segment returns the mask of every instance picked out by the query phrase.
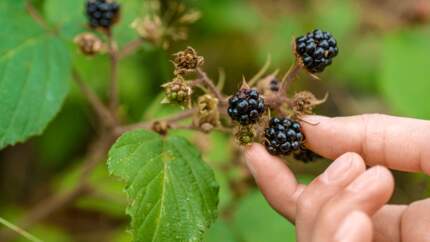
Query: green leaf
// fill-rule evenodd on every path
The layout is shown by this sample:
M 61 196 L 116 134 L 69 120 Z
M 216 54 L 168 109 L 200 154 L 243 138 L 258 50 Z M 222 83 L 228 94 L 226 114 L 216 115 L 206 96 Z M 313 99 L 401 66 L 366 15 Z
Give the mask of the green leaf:
M 268 204 L 262 195 L 257 191 L 251 193 L 242 200 L 236 213 L 233 221 L 235 230 L 244 242 L 276 242 L 295 241 L 295 229 L 293 225 L 274 211 Z
M 109 153 L 108 167 L 111 174 L 118 176 L 126 182 L 126 191 L 130 200 L 127 212 L 131 217 L 131 228 L 135 242 L 176 241 L 201 241 L 204 233 L 217 216 L 218 193 L 219 189 L 212 171 L 201 158 L 197 150 L 188 142 L 184 139 L 179 137 L 162 137 L 153 132 L 140 130 L 124 134 L 113 146 Z
M 71 40 L 74 36 L 80 32 L 84 31 L 84 29 L 86 22 L 84 6 L 85 6 L 85 0 L 60 0 L 62 1 L 54 0 L 47 0 L 44 6 L 44 10 L 47 18 L 51 23 L 55 24 L 56 28 L 59 29 L 61 35 Z
M 399 32 L 391 35 L 386 38 L 383 45 L 382 64 L 382 69 L 380 79 L 381 89 L 386 99 L 393 108 L 395 113 L 402 115 L 406 115 L 418 118 L 430 119 L 430 110 L 427 103 L 428 91 L 430 88 L 430 83 L 428 79 L 430 72 L 428 57 L 430 54 L 430 48 L 427 41 L 430 37 L 430 33 L 420 30 L 411 31 Z
M 67 46 L 56 37 L 48 33 L 39 26 L 26 13 L 23 5 L 1 3 L 0 8 L 0 21 L 2 25 L 0 32 L 0 84 L 0 99 L 2 103 L 0 107 L 0 148 L 23 141 L 31 136 L 40 134 L 59 110 L 69 89 L 68 81 L 70 69 L 70 63 Z

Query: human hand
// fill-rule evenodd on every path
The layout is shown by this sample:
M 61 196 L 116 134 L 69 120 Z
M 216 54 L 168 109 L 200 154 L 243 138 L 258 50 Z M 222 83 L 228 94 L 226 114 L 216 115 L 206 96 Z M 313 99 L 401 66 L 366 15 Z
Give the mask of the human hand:
M 410 172 L 423 172 L 430 175 L 430 122 L 420 120 L 373 114 L 339 118 L 329 118 L 318 116 L 308 116 L 302 124 L 307 141 L 308 148 L 329 159 L 336 159 L 325 172 L 316 178 L 307 186 L 298 184 L 294 176 L 282 160 L 269 154 L 262 145 L 254 144 L 246 149 L 246 158 L 248 166 L 262 192 L 273 208 L 288 219 L 296 224 L 297 242 L 429 242 L 430 238 L 430 199 L 414 202 L 408 206 L 400 205 L 385 205 L 391 196 L 394 188 L 394 180 L 388 168 Z M 367 170 L 365 164 L 373 167 Z

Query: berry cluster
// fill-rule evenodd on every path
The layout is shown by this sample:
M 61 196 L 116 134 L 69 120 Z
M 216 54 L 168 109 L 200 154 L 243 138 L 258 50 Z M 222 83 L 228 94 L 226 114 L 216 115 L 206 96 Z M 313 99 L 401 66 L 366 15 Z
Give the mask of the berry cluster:
M 321 158 L 319 155 L 306 148 L 302 147 L 301 146 L 300 150 L 293 155 L 294 159 L 298 160 L 299 161 L 303 161 L 304 163 L 308 163 Z
M 170 82 L 164 84 L 161 86 L 165 89 L 165 93 L 166 97 L 163 101 L 163 103 L 175 103 L 181 105 L 185 107 L 190 107 L 191 103 L 192 87 L 189 86 L 188 82 L 184 80 L 181 76 L 177 76 Z
M 270 82 L 270 90 L 273 92 L 278 92 L 280 88 L 279 86 L 280 82 L 276 79 L 272 79 Z
M 233 120 L 237 121 L 242 125 L 247 125 L 256 123 L 265 111 L 265 107 L 264 100 L 260 95 L 257 90 L 253 89 L 241 89 L 233 96 L 229 100 L 228 114 Z
M 298 151 L 303 144 L 304 136 L 301 131 L 301 127 L 299 123 L 295 121 L 288 118 L 272 118 L 269 123 L 269 127 L 265 131 L 266 143 L 265 141 L 266 150 L 273 155 L 289 155 L 294 151 Z
M 118 3 L 108 0 L 88 0 L 86 6 L 86 12 L 89 22 L 90 28 L 98 28 L 109 29 L 118 19 L 120 10 L 120 6 Z
M 296 38 L 295 45 L 296 43 L 296 52 L 300 57 L 307 70 L 312 73 L 316 73 L 324 71 L 324 69 L 332 63 L 332 60 L 338 53 L 337 43 L 334 37 L 328 32 L 324 32 L 318 29 L 317 29 L 312 32 L 306 34 L 306 35 Z

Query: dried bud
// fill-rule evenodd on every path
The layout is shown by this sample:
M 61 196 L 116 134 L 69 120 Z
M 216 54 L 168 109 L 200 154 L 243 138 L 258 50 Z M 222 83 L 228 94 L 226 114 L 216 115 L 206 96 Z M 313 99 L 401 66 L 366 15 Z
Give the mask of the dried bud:
M 163 25 L 160 18 L 158 16 L 152 17 L 153 18 L 147 16 L 143 20 L 142 18 L 138 18 L 133 21 L 131 25 L 131 27 L 135 29 L 139 36 L 153 43 L 159 43 L 161 42 L 164 35 L 164 30 Z
M 198 56 L 197 52 L 192 48 L 191 47 L 187 47 L 184 51 L 179 52 L 174 55 L 175 73 L 178 74 L 182 74 L 195 71 L 195 69 L 204 64 L 204 59 L 202 56 Z
M 239 126 L 237 131 L 235 134 L 236 139 L 239 143 L 241 145 L 245 145 L 249 144 L 253 142 L 256 136 L 256 131 L 251 127 L 253 126 Z
M 295 115 L 306 115 L 313 114 L 313 108 L 323 103 L 327 100 L 327 95 L 322 99 L 320 100 L 315 97 L 311 92 L 305 91 L 301 91 L 303 92 L 296 93 L 292 101 L 292 108 L 294 112 Z
M 191 106 L 191 101 L 192 89 L 188 83 L 180 76 L 176 76 L 172 81 L 167 83 L 161 86 L 165 89 L 166 98 L 161 102 L 164 103 L 176 103 L 184 107 L 190 108 Z
M 88 55 L 94 55 L 100 53 L 100 52 L 105 50 L 105 47 L 102 41 L 95 35 L 91 33 L 83 33 L 75 37 L 74 41 L 79 47 L 83 54 Z
M 152 126 L 152 130 L 160 134 L 161 135 L 166 135 L 168 132 L 168 128 L 169 130 L 170 126 L 167 122 L 157 121 L 155 122 L 154 122 Z
M 194 123 L 194 125 L 198 127 L 205 132 L 210 132 L 211 130 L 219 125 L 219 121 L 220 115 L 218 109 L 218 99 L 207 94 L 198 98 L 198 111 L 195 118 Z
M 201 18 L 201 13 L 199 11 L 195 10 L 190 10 L 179 18 L 178 22 L 184 24 L 190 24 L 194 23 Z

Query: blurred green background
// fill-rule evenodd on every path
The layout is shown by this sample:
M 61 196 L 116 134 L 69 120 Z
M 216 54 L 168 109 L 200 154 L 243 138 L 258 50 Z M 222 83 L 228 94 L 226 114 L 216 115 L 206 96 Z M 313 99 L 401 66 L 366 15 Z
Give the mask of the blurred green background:
M 225 93 L 231 94 L 239 87 L 242 77 L 251 78 L 271 56 L 272 63 L 271 70 L 280 69 L 283 74 L 292 63 L 291 41 L 294 37 L 317 28 L 332 32 L 339 42 L 340 54 L 318 81 L 303 72 L 291 91 L 310 90 L 320 97 L 329 92 L 329 100 L 318 109 L 319 114 L 334 116 L 377 112 L 426 119 L 430 119 L 430 106 L 427 99 L 430 88 L 430 0 L 424 0 L 247 0 L 189 0 L 184 3 L 191 8 L 201 11 L 203 17 L 189 28 L 189 39 L 173 43 L 167 50 L 147 44 L 136 54 L 123 61 L 120 66 L 121 113 L 124 119 L 132 122 L 163 115 L 171 111 L 159 106 L 161 84 L 172 78 L 172 66 L 169 61 L 170 55 L 187 46 L 193 46 L 206 60 L 204 68 L 215 81 L 221 69 L 226 75 Z M 51 193 L 68 191 L 78 180 L 76 169 L 88 144 L 96 134 L 97 121 L 74 83 L 63 109 L 51 123 L 43 135 L 0 152 L 0 214 L 14 223 L 36 203 Z M 294 227 L 270 208 L 258 190 L 241 160 L 237 147 L 228 144 L 231 138 L 219 133 L 211 134 L 208 140 L 201 134 L 181 132 L 197 144 L 212 167 L 221 186 L 219 211 L 219 218 L 207 235 L 206 242 L 269 242 L 294 241 Z M 126 233 L 128 220 L 124 213 L 126 201 L 121 185 L 114 178 L 109 177 L 103 163 L 92 176 L 95 192 L 78 200 L 30 229 L 32 233 L 46 241 L 64 242 L 69 241 L 107 241 L 117 242 L 130 241 L 130 236 Z M 61 23 L 62 36 L 70 41 L 86 22 L 81 9 L 75 9 L 76 1 L 48 1 L 40 0 L 35 3 L 49 20 Z M 105 96 L 109 64 L 107 55 L 91 58 L 84 56 L 71 44 L 75 64 L 86 80 L 101 96 Z M 392 201 L 396 203 L 407 203 L 430 195 L 430 179 L 424 175 L 396 172 L 396 191 Z M 324 161 L 307 165 L 291 161 L 286 161 L 305 184 L 322 171 L 330 162 Z M 133 18 L 132 9 L 133 1 L 123 1 L 124 18 L 116 34 L 121 45 L 131 38 L 130 22 Z

